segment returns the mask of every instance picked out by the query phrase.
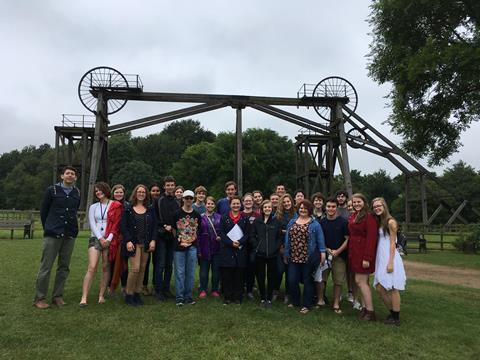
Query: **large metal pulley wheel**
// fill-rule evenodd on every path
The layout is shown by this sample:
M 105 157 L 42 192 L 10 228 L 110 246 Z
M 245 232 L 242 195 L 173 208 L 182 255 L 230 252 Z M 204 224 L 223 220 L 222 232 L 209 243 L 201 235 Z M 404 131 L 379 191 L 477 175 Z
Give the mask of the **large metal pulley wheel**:
M 126 78 L 118 71 L 110 67 L 100 66 L 102 67 L 95 67 L 84 74 L 79 83 L 78 88 L 78 94 L 81 102 L 87 109 L 93 113 L 96 113 L 98 100 L 92 93 L 92 90 L 98 91 L 107 90 L 114 90 L 117 88 L 122 88 L 124 89 L 129 87 Z M 117 112 L 125 106 L 127 100 L 108 99 L 107 104 L 107 113 L 112 114 Z
M 365 144 L 366 137 L 363 131 L 356 128 L 352 128 L 346 133 L 352 137 L 347 137 L 347 143 L 353 148 L 360 148 L 366 145 Z
M 344 105 L 354 112 L 356 110 L 358 102 L 358 96 L 356 91 L 352 84 L 347 80 L 341 77 L 331 76 L 320 81 L 313 90 L 312 96 L 319 97 L 341 97 L 348 98 L 348 103 Z M 328 121 L 331 121 L 331 108 L 327 107 L 315 106 L 314 109 L 320 117 Z

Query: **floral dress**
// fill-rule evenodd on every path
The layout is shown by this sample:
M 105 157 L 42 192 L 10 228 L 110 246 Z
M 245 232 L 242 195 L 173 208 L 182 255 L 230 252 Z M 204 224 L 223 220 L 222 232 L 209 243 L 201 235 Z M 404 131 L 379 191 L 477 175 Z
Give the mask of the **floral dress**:
M 299 224 L 295 222 L 289 229 L 290 247 L 290 258 L 291 262 L 296 263 L 307 263 L 308 259 L 308 241 L 307 243 L 308 235 L 308 231 L 309 223 L 303 224 Z

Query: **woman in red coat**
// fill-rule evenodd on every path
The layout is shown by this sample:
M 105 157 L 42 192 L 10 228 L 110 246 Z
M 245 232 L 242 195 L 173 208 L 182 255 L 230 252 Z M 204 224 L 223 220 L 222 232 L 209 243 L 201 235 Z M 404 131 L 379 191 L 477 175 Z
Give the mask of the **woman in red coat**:
M 349 261 L 350 269 L 355 275 L 355 281 L 362 296 L 364 305 L 359 316 L 360 320 L 374 321 L 375 317 L 369 280 L 369 274 L 374 273 L 375 269 L 375 260 L 378 237 L 378 226 L 374 216 L 371 213 L 368 207 L 368 202 L 364 195 L 357 193 L 352 196 L 352 200 L 354 212 L 349 219 Z

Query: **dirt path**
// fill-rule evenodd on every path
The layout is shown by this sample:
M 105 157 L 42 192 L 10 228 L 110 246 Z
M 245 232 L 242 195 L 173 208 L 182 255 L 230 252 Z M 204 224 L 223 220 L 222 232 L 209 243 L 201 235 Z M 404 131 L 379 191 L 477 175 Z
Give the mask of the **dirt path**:
M 407 279 L 410 278 L 435 282 L 451 285 L 459 285 L 473 288 L 480 289 L 480 270 L 459 268 L 418 262 L 404 260 L 403 259 L 407 275 Z

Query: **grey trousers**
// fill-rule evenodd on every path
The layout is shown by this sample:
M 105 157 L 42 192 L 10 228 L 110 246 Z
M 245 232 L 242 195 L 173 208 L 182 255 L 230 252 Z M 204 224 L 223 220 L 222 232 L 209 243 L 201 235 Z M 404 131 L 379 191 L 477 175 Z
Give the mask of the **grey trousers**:
M 75 238 L 58 238 L 45 236 L 43 242 L 43 249 L 42 256 L 36 282 L 36 291 L 34 301 L 35 302 L 46 299 L 47 295 L 51 270 L 58 255 L 58 261 L 52 297 L 53 298 L 62 297 L 66 280 L 70 271 L 69 267 L 72 253 L 74 248 Z

